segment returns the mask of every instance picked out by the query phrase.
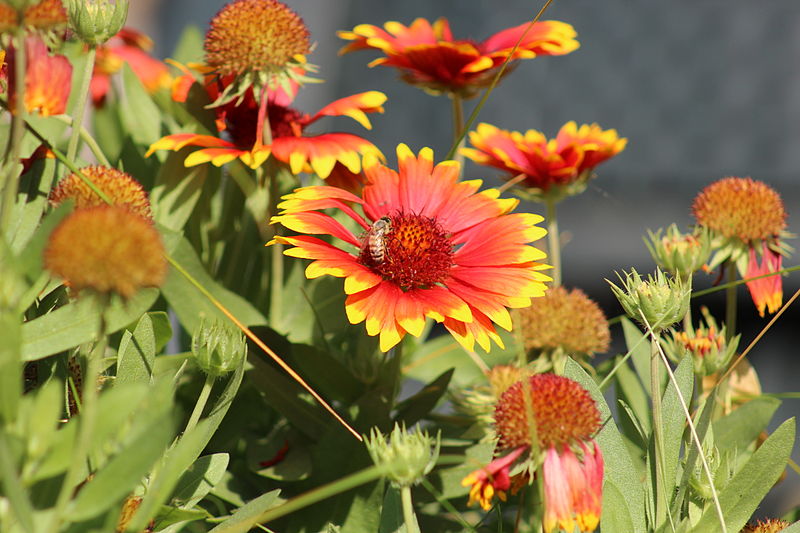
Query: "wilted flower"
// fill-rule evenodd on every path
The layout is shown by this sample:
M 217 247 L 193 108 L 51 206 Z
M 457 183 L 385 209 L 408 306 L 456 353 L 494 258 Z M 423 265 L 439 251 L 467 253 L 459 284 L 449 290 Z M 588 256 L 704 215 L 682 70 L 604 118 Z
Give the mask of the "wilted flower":
M 50 55 L 46 45 L 39 36 L 29 35 L 25 40 L 26 72 L 25 82 L 24 105 L 28 112 L 37 112 L 43 116 L 57 115 L 65 112 L 70 91 L 72 74 L 72 66 L 64 55 Z M 17 95 L 15 89 L 16 85 L 15 50 L 11 47 L 6 59 L 8 64 L 7 72 L 8 76 L 9 107 L 13 112 L 16 108 Z
M 453 38 L 448 21 L 442 17 L 432 24 L 427 19 L 417 18 L 409 27 L 394 21 L 385 23 L 382 29 L 374 25 L 362 24 L 349 31 L 338 32 L 339 37 L 353 42 L 342 48 L 340 54 L 363 49 L 371 49 L 383 52 L 386 56 L 371 62 L 370 66 L 381 65 L 394 67 L 401 71 L 403 81 L 435 93 L 445 92 L 467 97 L 473 96 L 477 91 L 489 85 L 518 41 L 519 45 L 511 56 L 510 66 L 518 60 L 550 55 L 564 55 L 577 49 L 580 45 L 575 39 L 576 33 L 571 25 L 557 21 L 543 21 L 535 23 L 531 26 L 527 23 L 501 31 L 479 44 L 471 40 Z
M 711 255 L 711 240 L 708 230 L 703 227 L 696 228 L 694 232 L 683 234 L 676 225 L 672 224 L 667 229 L 663 237 L 661 228 L 655 233 L 648 231 L 649 240 L 644 241 L 658 267 L 668 272 L 674 276 L 678 276 L 685 279 L 705 266 Z
M 133 177 L 126 173 L 113 168 L 102 166 L 90 166 L 79 169 L 115 206 L 126 208 L 148 220 L 152 221 L 152 214 L 148 197 L 141 185 Z M 75 201 L 75 208 L 83 208 L 95 206 L 106 205 L 105 201 L 85 182 L 75 173 L 71 173 L 60 181 L 50 194 L 49 199 L 52 205 L 56 206 L 67 200 Z
M 711 375 L 725 368 L 735 353 L 738 346 L 740 334 L 727 341 L 725 327 L 720 327 L 704 306 L 701 310 L 705 322 L 694 329 L 690 324 L 686 331 L 673 331 L 671 337 L 665 344 L 666 352 L 677 363 L 687 352 L 693 359 L 695 373 L 702 376 Z
M 628 316 L 645 326 L 649 325 L 653 330 L 657 332 L 666 328 L 682 319 L 688 311 L 691 292 L 691 278 L 686 282 L 678 278 L 670 278 L 657 268 L 655 276 L 649 275 L 644 281 L 634 268 L 624 278 L 620 277 L 623 287 L 619 287 L 610 281 L 606 280 Z
M 286 5 L 276 0 L 235 0 L 225 5 L 212 19 L 205 40 L 206 63 L 220 77 L 233 78 L 213 105 L 221 105 L 238 98 L 252 88 L 258 96 L 263 88 L 273 89 L 285 84 L 290 80 L 304 80 L 304 72 L 309 69 L 305 57 L 311 50 L 308 29 L 300 17 Z
M 782 302 L 782 281 L 780 273 L 770 276 L 745 282 L 761 317 L 764 317 L 766 308 L 772 315 L 780 309 Z M 762 260 L 759 266 L 755 248 L 750 248 L 750 255 L 747 269 L 744 275 L 745 278 L 752 278 L 780 271 L 782 267 L 782 255 L 772 250 L 764 240 L 762 250 Z
M 124 64 L 128 65 L 148 92 L 153 93 L 162 88 L 168 87 L 172 79 L 166 65 L 149 54 L 153 46 L 151 39 L 145 35 L 130 28 L 123 28 L 103 45 L 97 47 L 95 64 L 90 85 L 90 92 L 93 104 L 98 107 L 104 104 L 111 86 L 111 76 L 120 71 Z
M 259 123 L 259 107 L 251 90 L 245 94 L 241 103 L 230 103 L 217 108 L 217 127 L 228 134 L 231 141 L 216 136 L 187 133 L 169 135 L 150 145 L 147 156 L 158 150 L 179 150 L 187 146 L 201 147 L 186 158 L 185 166 L 193 166 L 209 162 L 216 166 L 221 166 L 238 158 L 253 169 L 259 167 L 272 155 L 275 159 L 288 166 L 292 173 L 314 172 L 324 180 L 339 163 L 355 174 L 361 171 L 361 157 L 368 154 L 382 157 L 380 151 L 369 141 L 349 133 L 304 134 L 304 129 L 324 116 L 349 116 L 368 129 L 372 128 L 366 113 L 383 112 L 384 94 L 376 91 L 368 91 L 337 100 L 324 107 L 312 117 L 288 106 L 294 92 L 268 91 L 269 100 L 263 122 Z M 262 129 L 269 127 L 271 143 L 263 143 Z M 214 95 L 215 83 L 205 86 Z
M 164 280 L 167 269 L 163 246 L 158 233 L 151 223 L 140 216 L 124 208 L 107 205 L 74 210 L 53 231 L 44 252 L 44 262 L 47 269 L 63 279 L 76 291 L 88 289 L 101 294 L 115 293 L 127 299 L 143 288 L 160 286 Z
M 247 354 L 247 346 L 244 336 L 239 329 L 230 324 L 225 324 L 215 321 L 210 324 L 202 323 L 192 337 L 191 350 L 197 364 L 206 374 L 215 377 L 231 372 L 241 365 Z
M 505 493 L 511 486 L 510 468 L 528 451 L 528 468 L 532 469 L 542 465 L 545 507 L 543 526 L 547 533 L 558 527 L 570 532 L 577 525 L 581 531 L 592 531 L 598 526 L 602 499 L 603 465 L 602 455 L 593 438 L 600 425 L 600 416 L 595 403 L 587 391 L 576 382 L 568 378 L 551 374 L 538 374 L 524 379 L 510 387 L 499 399 L 495 413 L 495 424 L 498 437 L 498 450 L 510 452 L 471 474 L 462 481 L 462 485 L 471 486 L 470 503 L 477 502 L 488 511 L 494 494 L 505 500 Z
M 586 357 L 607 351 L 610 341 L 610 334 L 608 322 L 599 306 L 579 289 L 568 290 L 560 285 L 549 290 L 543 298 L 536 300 L 535 304 L 518 311 L 520 334 L 526 350 L 533 358 L 540 356 L 553 357 L 567 355 Z
M 479 164 L 496 168 L 505 172 L 508 180 L 523 174 L 522 186 L 536 200 L 551 198 L 555 200 L 583 192 L 596 166 L 622 151 L 627 143 L 627 139 L 619 137 L 615 129 L 604 130 L 596 124 L 578 126 L 573 120 L 564 125 L 554 139 L 547 139 L 543 133 L 535 130 L 523 132 L 503 130 L 486 123 L 479 124 L 476 130 L 469 133 L 469 139 L 474 148 L 462 148 L 461 153 Z
M 327 274 L 345 278 L 346 312 L 351 324 L 365 321 L 368 335 L 380 335 L 380 349 L 386 351 L 398 343 L 407 332 L 417 336 L 422 333 L 426 316 L 442 323 L 465 348 L 472 350 L 475 342 L 489 351 L 491 339 L 503 346 L 493 324 L 511 330 L 511 319 L 507 309 L 529 306 L 532 297 L 543 296 L 549 277 L 539 271 L 548 267 L 539 262 L 546 254 L 527 244 L 544 236 L 545 230 L 537 226 L 543 217 L 526 213 L 510 214 L 519 201 L 499 199 L 497 190 L 478 191 L 481 180 L 458 182 L 459 164 L 449 160 L 434 166 L 432 150 L 425 148 L 416 157 L 405 144 L 397 147 L 399 173 L 383 165 L 374 157 L 365 157 L 364 170 L 367 182 L 360 197 L 334 187 L 304 187 L 284 197 L 279 215 L 271 220 L 303 235 L 276 237 L 275 241 L 292 246 L 285 254 L 312 260 L 305 273 L 311 279 Z M 363 228 L 360 237 L 320 210 L 330 208 L 340 210 Z M 345 242 L 345 250 L 310 235 L 330 235 Z M 361 206 L 364 215 L 359 215 L 350 205 Z
M 364 440 L 374 464 L 387 468 L 387 476 L 397 488 L 409 487 L 422 481 L 435 465 L 439 455 L 440 443 L 440 437 L 433 438 L 418 429 L 408 432 L 404 426 L 396 423 L 388 439 L 376 427 L 371 430 L 369 438 Z

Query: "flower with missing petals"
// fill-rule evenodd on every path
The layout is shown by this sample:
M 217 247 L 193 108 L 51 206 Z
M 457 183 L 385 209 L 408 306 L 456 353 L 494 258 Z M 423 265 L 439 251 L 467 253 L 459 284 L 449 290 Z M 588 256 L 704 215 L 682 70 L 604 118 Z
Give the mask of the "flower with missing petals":
M 510 180 L 521 175 L 523 179 L 520 185 L 535 201 L 550 197 L 556 200 L 583 192 L 596 166 L 621 152 L 627 144 L 627 139 L 619 137 L 615 129 L 604 130 L 596 124 L 578 126 L 572 121 L 564 125 L 554 139 L 547 139 L 543 133 L 531 129 L 524 133 L 500 129 L 489 124 L 481 123 L 476 130 L 469 133 L 469 139 L 474 148 L 462 148 L 461 153 L 478 164 L 501 169 Z
M 102 294 L 115 293 L 127 300 L 144 287 L 159 287 L 165 279 L 167 268 L 162 242 L 158 233 L 152 224 L 137 214 L 120 207 L 106 205 L 75 210 L 53 230 L 44 252 L 44 261 L 46 268 L 69 284 L 76 291 L 88 290 Z
M 531 25 L 527 23 L 501 31 L 481 42 L 464 39 L 454 39 L 448 21 L 442 17 L 432 24 L 427 19 L 417 18 L 408 26 L 392 21 L 385 23 L 383 28 L 367 24 L 358 25 L 351 31 L 342 31 L 337 35 L 352 42 L 341 49 L 340 54 L 358 50 L 371 49 L 381 51 L 385 56 L 371 62 L 370 66 L 382 65 L 393 67 L 399 70 L 404 81 L 434 93 L 444 92 L 469 97 L 490 84 L 507 57 L 511 54 L 510 67 L 519 59 L 530 59 L 540 56 L 568 54 L 579 47 L 575 31 L 571 25 L 557 21 L 541 21 Z
M 595 403 L 587 391 L 576 382 L 568 378 L 551 374 L 538 374 L 521 380 L 506 390 L 498 400 L 495 412 L 495 423 L 498 439 L 498 450 L 505 454 L 492 461 L 487 467 L 475 471 L 462 481 L 462 485 L 471 486 L 470 503 L 478 501 L 484 509 L 489 510 L 494 494 L 504 501 L 506 492 L 511 486 L 511 468 L 518 463 L 527 463 L 529 469 L 541 467 L 544 489 L 544 530 L 549 533 L 557 528 L 572 532 L 576 524 L 581 531 L 593 531 L 598 526 L 601 509 L 603 473 L 603 457 L 593 437 L 600 427 L 600 416 Z
M 368 335 L 380 335 L 380 347 L 384 352 L 397 344 L 407 332 L 419 337 L 423 331 L 426 317 L 441 322 L 465 348 L 472 350 L 476 342 L 488 352 L 491 340 L 502 346 L 495 324 L 510 330 L 512 325 L 508 309 L 529 306 L 532 298 L 542 296 L 550 278 L 542 273 L 544 253 L 529 244 L 545 235 L 545 230 L 537 225 L 543 217 L 526 213 L 510 214 L 519 201 L 499 198 L 498 190 L 479 191 L 481 180 L 458 182 L 459 164 L 449 160 L 434 166 L 432 150 L 425 148 L 417 156 L 402 143 L 397 150 L 399 173 L 387 167 L 371 156 L 364 159 L 365 186 L 360 197 L 334 187 L 304 187 L 284 197 L 279 215 L 271 220 L 301 235 L 276 237 L 275 241 L 291 246 L 285 254 L 314 261 L 305 269 L 308 279 L 326 275 L 345 278 L 346 312 L 351 324 L 365 321 Z M 320 210 L 336 208 L 360 226 L 360 236 Z M 329 235 L 344 243 L 331 244 L 313 235 Z M 363 216 L 352 207 L 360 207 Z
M 101 166 L 92 166 L 79 169 L 110 201 L 113 205 L 125 208 L 141 216 L 148 221 L 152 221 L 152 214 L 148 197 L 141 185 L 133 177 L 128 174 L 113 168 Z M 95 206 L 106 205 L 106 201 L 102 198 L 82 179 L 75 173 L 71 173 L 60 181 L 55 189 L 51 193 L 49 199 L 52 205 L 56 206 L 67 200 L 75 201 L 75 208 L 83 208 Z
M 763 278 L 747 281 L 746 285 L 757 308 L 760 316 L 764 317 L 766 309 L 771 314 L 776 312 L 781 308 L 783 294 L 781 274 L 775 274 Z M 755 248 L 750 248 L 749 260 L 747 270 L 744 276 L 747 279 L 777 272 L 782 268 L 782 255 L 774 251 L 763 241 L 761 265 L 758 263 L 757 254 Z

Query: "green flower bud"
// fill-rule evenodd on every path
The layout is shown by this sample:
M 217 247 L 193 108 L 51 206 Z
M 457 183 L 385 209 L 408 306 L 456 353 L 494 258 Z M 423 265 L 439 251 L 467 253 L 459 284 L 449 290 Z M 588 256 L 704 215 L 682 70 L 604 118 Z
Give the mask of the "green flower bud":
M 688 311 L 691 292 L 691 278 L 684 282 L 679 278 L 668 278 L 661 270 L 657 268 L 655 277 L 648 274 L 647 280 L 643 280 L 637 272 L 633 269 L 625 275 L 625 280 L 617 274 L 624 287 L 619 287 L 607 280 L 612 290 L 628 316 L 639 322 L 644 326 L 649 325 L 655 332 L 659 332 L 682 319 Z
M 737 350 L 741 335 L 734 336 L 730 341 L 726 341 L 726 331 L 724 325 L 720 328 L 705 306 L 700 309 L 705 321 L 695 329 L 690 325 L 687 331 L 673 331 L 671 337 L 665 340 L 665 350 L 667 354 L 673 361 L 678 362 L 687 354 L 692 355 L 695 375 L 704 376 L 712 375 L 725 368 Z
M 399 488 L 406 487 L 419 483 L 432 469 L 438 458 L 440 446 L 440 437 L 432 438 L 425 432 L 416 431 L 408 432 L 404 425 L 396 424 L 388 440 L 379 430 L 373 428 L 369 437 L 365 442 L 370 455 L 374 463 L 387 469 L 387 475 L 395 487 Z
M 191 350 L 199 367 L 209 375 L 216 377 L 234 370 L 242 363 L 246 356 L 247 348 L 245 339 L 239 330 L 231 326 L 216 321 L 209 325 L 202 323 L 192 338 Z
M 126 21 L 129 4 L 129 0 L 64 0 L 68 13 L 70 28 L 86 43 L 94 46 L 101 45 L 120 31 Z
M 663 238 L 661 228 L 655 233 L 648 231 L 649 242 L 646 238 L 645 243 L 658 267 L 677 277 L 687 279 L 695 272 L 701 269 L 708 261 L 712 251 L 710 232 L 705 228 L 698 228 L 692 233 L 685 234 L 680 232 L 674 223 L 668 227 Z

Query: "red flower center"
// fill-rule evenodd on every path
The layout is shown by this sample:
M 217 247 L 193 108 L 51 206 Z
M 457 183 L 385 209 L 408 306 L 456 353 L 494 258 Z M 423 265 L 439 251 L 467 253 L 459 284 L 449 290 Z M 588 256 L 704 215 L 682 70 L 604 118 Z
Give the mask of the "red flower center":
M 257 128 L 258 109 L 248 105 L 226 107 L 225 118 L 226 130 L 229 134 L 233 143 L 239 147 L 250 147 L 255 145 Z M 296 136 L 302 136 L 304 129 L 308 122 L 308 116 L 292 108 L 273 104 L 267 107 L 267 113 L 273 138 Z
M 449 237 L 434 218 L 411 214 L 400 213 L 387 218 L 391 220 L 389 228 L 384 230 L 382 238 L 376 239 L 372 236 L 373 228 L 364 237 L 364 246 L 359 257 L 360 262 L 368 266 L 388 280 L 393 282 L 404 290 L 430 287 L 443 282 L 447 277 L 452 264 L 453 246 Z M 376 246 L 383 249 L 376 250 Z

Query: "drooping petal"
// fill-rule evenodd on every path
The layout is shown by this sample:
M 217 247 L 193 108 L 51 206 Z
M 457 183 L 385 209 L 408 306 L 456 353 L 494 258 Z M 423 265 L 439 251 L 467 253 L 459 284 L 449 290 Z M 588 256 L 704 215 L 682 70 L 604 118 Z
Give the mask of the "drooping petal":
M 290 165 L 292 172 L 296 174 L 307 171 L 312 170 L 323 179 L 329 175 L 337 161 L 353 172 L 359 172 L 361 168 L 361 156 L 372 155 L 379 158 L 383 157 L 378 148 L 368 141 L 355 135 L 343 133 L 331 133 L 312 137 L 281 137 L 273 140 L 272 149 L 273 155 L 279 160 Z
M 783 294 L 782 289 L 782 281 L 780 273 L 770 276 L 746 282 L 748 289 L 761 317 L 765 317 L 765 309 L 771 314 L 776 312 L 781 308 Z M 782 269 L 782 255 L 770 249 L 765 240 L 763 246 L 762 263 L 758 264 L 756 250 L 751 246 L 748 267 L 744 278 L 752 278 L 776 272 Z
M 576 524 L 573 518 L 573 503 L 566 470 L 559 453 L 551 446 L 546 450 L 544 462 L 542 468 L 543 474 L 545 505 L 543 524 L 545 532 L 550 533 L 557 527 L 572 532 Z
M 336 100 L 325 106 L 311 119 L 311 123 L 323 116 L 347 116 L 355 120 L 365 128 L 369 130 L 373 127 L 365 113 L 384 112 L 383 105 L 387 99 L 386 95 L 378 91 L 369 91 Z

